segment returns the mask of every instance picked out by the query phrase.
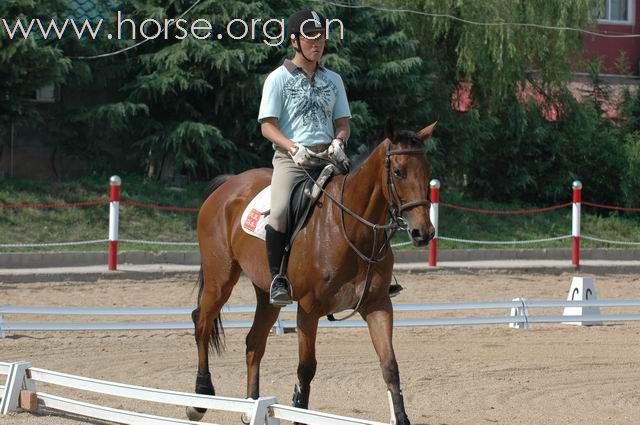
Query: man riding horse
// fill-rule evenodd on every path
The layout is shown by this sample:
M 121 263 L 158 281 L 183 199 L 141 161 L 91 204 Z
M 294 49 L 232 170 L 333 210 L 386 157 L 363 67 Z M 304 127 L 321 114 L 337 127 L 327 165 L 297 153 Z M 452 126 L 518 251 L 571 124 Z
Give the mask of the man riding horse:
M 290 197 L 294 187 L 302 180 L 307 179 L 307 173 L 315 166 L 311 156 L 328 150 L 331 157 L 347 159 L 344 150 L 350 134 L 349 120 L 351 116 L 344 85 L 340 75 L 319 64 L 326 42 L 326 19 L 320 13 L 304 9 L 292 14 L 288 21 L 287 34 L 296 53 L 292 60 L 287 60 L 268 76 L 264 84 L 258 119 L 261 124 L 262 135 L 272 143 L 275 151 L 273 158 L 273 174 L 271 184 L 271 206 L 269 223 L 266 227 L 266 244 L 268 263 L 272 278 L 270 289 L 270 302 L 281 307 L 292 302 L 289 283 L 285 275 L 281 273 L 284 253 L 287 242 L 288 216 Z M 399 285 L 392 285 L 390 292 L 399 293 Z
M 256 307 L 253 322 L 246 339 L 247 398 L 260 398 L 260 368 L 270 331 L 279 316 L 282 305 L 294 299 L 297 303 L 296 322 L 299 352 L 293 406 L 308 409 L 313 379 L 317 368 L 315 345 L 319 321 L 322 317 L 349 310 L 366 321 L 390 400 L 392 417 L 397 425 L 409 425 L 393 345 L 393 307 L 389 294 L 394 262 L 390 241 L 395 231 L 405 231 L 415 246 L 425 246 L 436 232 L 429 218 L 428 182 L 432 173 L 424 145 L 433 133 L 435 123 L 418 131 L 398 130 L 389 122 L 377 145 L 361 164 L 345 175 L 337 175 L 326 185 L 313 211 L 291 244 L 290 265 L 286 270 L 292 285 L 281 274 L 283 253 L 290 224 L 286 212 L 293 183 L 307 178 L 308 168 L 321 153 L 346 160 L 343 150 L 349 135 L 349 109 L 343 84 L 338 74 L 318 65 L 324 46 L 324 18 L 315 12 L 301 11 L 291 17 L 289 27 L 296 56 L 269 75 L 266 81 L 259 118 L 264 136 L 274 144 L 273 170 L 266 168 L 249 170 L 239 174 L 219 176 L 212 182 L 208 196 L 198 212 L 197 234 L 202 264 L 199 276 L 198 304 L 192 313 L 198 356 L 195 390 L 197 394 L 215 395 L 209 363 L 209 348 L 221 353 L 224 348 L 224 334 L 220 315 L 242 273 L 251 281 L 256 295 Z M 272 188 L 271 215 L 267 229 L 267 251 L 263 241 L 243 229 L 243 214 L 270 184 Z M 187 407 L 189 420 L 200 420 L 206 412 L 205 407 Z M 320 33 L 316 40 L 303 37 Z

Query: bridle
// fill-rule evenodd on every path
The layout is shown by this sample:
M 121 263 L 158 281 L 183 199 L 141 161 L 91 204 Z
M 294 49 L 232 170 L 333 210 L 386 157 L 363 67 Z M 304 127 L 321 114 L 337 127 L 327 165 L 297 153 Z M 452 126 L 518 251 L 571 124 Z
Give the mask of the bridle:
M 407 222 L 401 215 L 407 210 L 417 206 L 430 205 L 430 202 L 426 199 L 422 199 L 406 203 L 403 204 L 398 194 L 391 171 L 391 157 L 395 155 L 421 155 L 425 154 L 424 149 L 398 149 L 394 150 L 388 149 L 386 153 L 385 163 L 388 197 L 388 209 L 391 216 L 392 223 L 394 223 L 398 226 L 397 229 L 407 230 Z
M 369 289 L 374 265 L 386 258 L 390 246 L 389 242 L 397 230 L 404 230 L 408 232 L 408 224 L 402 215 L 405 211 L 418 206 L 431 205 L 427 199 L 422 199 L 409 202 L 403 204 L 398 194 L 391 170 L 391 157 L 398 155 L 425 155 L 425 149 L 393 149 L 389 146 L 385 154 L 385 160 L 388 209 L 391 217 L 389 223 L 382 225 L 373 223 L 360 216 L 344 205 L 344 191 L 346 179 L 346 175 L 342 182 L 341 189 L 341 198 L 339 202 L 323 188 L 319 189 L 340 209 L 341 229 L 343 236 L 352 250 L 368 265 L 365 283 L 357 303 L 352 312 L 345 317 L 338 319 L 334 318 L 329 320 L 341 321 L 348 319 L 357 313 Z M 344 218 L 345 212 L 361 223 L 373 229 L 374 234 L 371 254 L 368 256 L 359 250 L 347 235 Z M 385 241 L 376 252 L 378 233 L 381 229 L 385 235 Z M 305 169 L 308 177 L 315 181 Z

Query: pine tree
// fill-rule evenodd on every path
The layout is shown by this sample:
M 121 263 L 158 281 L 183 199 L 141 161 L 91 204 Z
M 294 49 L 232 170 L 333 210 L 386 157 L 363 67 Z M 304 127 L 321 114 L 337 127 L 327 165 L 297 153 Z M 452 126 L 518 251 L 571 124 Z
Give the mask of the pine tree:
M 197 177 L 207 177 L 224 172 L 236 172 L 260 165 L 268 165 L 272 154 L 271 145 L 261 137 L 256 119 L 264 80 L 286 57 L 293 57 L 293 52 L 286 42 L 276 47 L 266 46 L 264 38 L 235 40 L 229 38 L 201 40 L 188 37 L 180 41 L 171 38 L 149 41 L 138 47 L 128 63 L 126 77 L 110 82 L 123 88 L 121 101 L 100 106 L 87 115 L 87 119 L 94 122 L 106 120 L 114 124 L 103 136 L 115 142 L 133 144 L 137 158 L 144 162 L 148 175 L 159 176 L 163 168 Z M 428 106 L 425 96 L 416 96 L 430 81 L 424 77 L 424 62 L 418 55 L 418 42 L 403 31 L 401 17 L 389 18 L 385 13 L 351 12 L 326 6 L 319 9 L 326 17 L 343 19 L 347 35 L 342 41 L 337 34 L 328 41 L 323 63 L 343 75 L 351 104 L 353 136 L 349 149 L 357 150 L 359 144 L 365 144 L 390 115 L 399 115 L 409 122 L 413 116 L 421 115 L 420 124 L 425 124 L 424 111 Z M 204 18 L 216 23 L 212 33 L 224 33 L 226 23 L 238 18 L 248 22 L 253 18 L 276 18 L 286 20 L 292 12 L 308 5 L 300 1 L 290 2 L 278 1 L 247 3 L 237 1 L 205 0 L 192 10 L 187 18 Z M 178 1 L 168 5 L 163 0 L 142 3 L 133 1 L 124 3 L 120 9 L 139 22 L 150 16 L 160 20 L 179 17 L 192 5 L 191 1 Z
M 31 19 L 40 18 L 45 21 L 63 16 L 68 12 L 66 0 L 44 0 L 36 2 L 29 0 L 5 0 L 0 3 L 0 17 L 4 18 L 7 25 L 0 28 L 0 127 L 6 128 L 12 124 L 18 125 L 43 119 L 32 99 L 37 88 L 52 84 L 58 84 L 64 82 L 72 67 L 71 60 L 65 56 L 55 41 L 44 40 L 33 33 L 25 40 L 19 29 L 12 38 L 7 30 L 7 26 L 11 32 L 15 29 L 16 20 L 21 19 L 25 28 Z

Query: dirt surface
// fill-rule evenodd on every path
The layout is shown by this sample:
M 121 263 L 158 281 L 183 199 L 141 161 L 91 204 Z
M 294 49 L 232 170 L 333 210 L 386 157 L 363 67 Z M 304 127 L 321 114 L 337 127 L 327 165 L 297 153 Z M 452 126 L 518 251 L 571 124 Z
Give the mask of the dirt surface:
M 396 328 L 394 341 L 408 413 L 414 425 L 503 424 L 638 424 L 640 419 L 640 323 L 620 323 L 589 327 L 580 327 L 557 324 L 537 325 L 529 330 L 515 330 L 502 325 Z M 0 362 L 30 361 L 34 367 L 123 383 L 181 391 L 193 391 L 197 359 L 192 331 L 85 331 L 79 332 L 10 332 L 0 343 Z M 320 329 L 317 342 L 318 371 L 312 387 L 311 408 L 326 412 L 388 422 L 389 414 L 382 375 L 366 329 Z M 175 278 L 151 281 L 100 281 L 92 283 L 37 283 L 0 285 L 0 305 L 193 307 L 196 294 L 193 274 Z M 534 300 L 565 300 L 572 275 L 501 273 L 489 271 L 455 272 L 438 271 L 420 275 L 402 274 L 397 277 L 406 290 L 393 300 L 395 304 L 485 301 L 507 301 L 519 296 Z M 262 370 L 262 395 L 276 395 L 281 403 L 289 405 L 296 380 L 297 344 L 295 332 L 270 336 Z M 227 352 L 212 359 L 212 376 L 219 396 L 245 397 L 244 339 L 247 329 L 226 329 Z M 183 408 L 71 391 L 62 388 L 42 385 L 38 390 L 108 406 L 185 419 Z M 599 299 L 640 299 L 640 276 L 614 274 L 595 276 Z M 23 413 L 0 417 L 0 423 L 21 425 L 103 423 L 47 411 L 39 416 Z M 74 320 L 87 321 L 140 320 L 134 318 L 34 317 L 5 315 L 4 321 Z M 252 304 L 254 295 L 250 283 L 241 278 L 228 305 Z M 203 420 L 223 424 L 240 424 L 239 414 L 209 411 Z M 439 312 L 434 316 L 508 315 L 507 310 L 482 312 Z M 188 320 L 184 317 L 147 317 L 142 320 Z M 603 313 L 638 312 L 634 309 L 603 309 Z M 529 313 L 562 314 L 561 308 Z M 423 317 L 427 315 L 406 314 L 401 317 Z M 247 318 L 229 314 L 226 319 Z

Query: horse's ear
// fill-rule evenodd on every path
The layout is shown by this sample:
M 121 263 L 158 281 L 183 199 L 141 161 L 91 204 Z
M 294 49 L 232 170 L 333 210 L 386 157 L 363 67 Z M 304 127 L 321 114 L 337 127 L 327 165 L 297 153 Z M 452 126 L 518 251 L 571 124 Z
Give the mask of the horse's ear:
M 390 117 L 387 121 L 385 126 L 384 137 L 387 138 L 394 144 L 397 139 L 398 133 L 396 129 L 395 128 L 394 119 Z
M 423 142 L 425 141 L 432 136 L 432 135 L 437 123 L 437 121 L 435 121 L 435 122 L 419 131 L 417 135 L 418 138 Z

